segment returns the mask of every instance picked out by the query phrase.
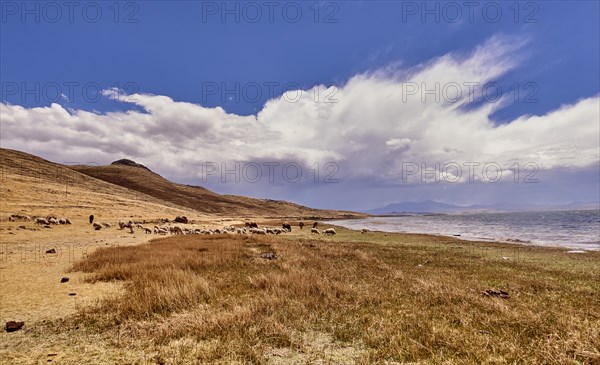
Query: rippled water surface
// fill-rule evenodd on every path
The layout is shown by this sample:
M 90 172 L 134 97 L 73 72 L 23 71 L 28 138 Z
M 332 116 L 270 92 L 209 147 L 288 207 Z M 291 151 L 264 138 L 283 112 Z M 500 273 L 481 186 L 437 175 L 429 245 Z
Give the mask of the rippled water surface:
M 423 233 L 452 236 L 459 235 L 462 239 L 503 241 L 518 240 L 538 245 L 562 246 L 575 249 L 600 250 L 600 210 L 595 210 L 578 211 L 519 212 L 509 213 L 491 213 L 448 215 L 422 215 L 387 217 L 378 217 L 355 220 L 339 220 L 331 223 L 350 228 L 397 232 Z

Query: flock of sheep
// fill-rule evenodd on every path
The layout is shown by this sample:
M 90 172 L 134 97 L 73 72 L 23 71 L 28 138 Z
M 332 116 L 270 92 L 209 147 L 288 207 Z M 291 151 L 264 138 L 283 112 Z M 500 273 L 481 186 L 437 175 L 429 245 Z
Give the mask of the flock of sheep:
M 160 225 L 156 225 L 152 228 L 147 227 L 138 222 L 130 221 L 119 221 L 118 225 L 120 230 L 129 229 L 130 233 L 134 233 L 137 228 L 148 234 L 158 234 L 162 235 L 175 234 L 205 234 L 209 235 L 218 234 L 237 234 L 278 235 L 284 233 L 291 232 L 293 227 L 288 223 L 283 223 L 281 228 L 277 227 L 267 227 L 259 228 L 257 223 L 253 222 L 246 222 L 245 227 L 226 226 L 222 228 L 209 229 L 205 228 L 183 228 L 177 225 L 170 225 L 166 224 Z M 99 230 L 112 227 L 111 223 L 105 223 L 96 222 L 92 223 L 95 230 Z M 335 235 L 336 231 L 332 227 L 321 231 L 325 235 Z M 316 222 L 311 231 L 312 234 L 318 234 L 322 233 L 316 227 Z
M 139 222 L 127 221 L 118 221 L 119 230 L 129 229 L 130 233 L 134 233 L 137 228 L 148 234 L 158 234 L 162 235 L 173 234 L 206 234 L 210 235 L 215 234 L 240 234 L 277 235 L 292 231 L 292 226 L 288 223 L 283 223 L 281 228 L 277 227 L 267 227 L 259 228 L 257 222 L 246 222 L 244 227 L 227 226 L 222 228 L 211 229 L 201 228 L 185 228 L 175 225 L 164 224 L 159 226 L 155 225 L 152 229 L 145 226 Z M 35 224 L 47 226 L 54 225 L 69 225 L 73 223 L 67 218 L 59 218 L 54 215 L 49 215 L 45 217 L 33 217 L 25 215 L 14 214 L 9 217 L 9 221 L 33 221 Z M 95 230 L 99 230 L 112 227 L 111 223 L 94 222 L 93 214 L 90 218 L 90 222 Z M 335 228 L 329 228 L 322 231 L 323 235 L 336 235 Z M 310 233 L 320 235 L 321 233 L 317 227 L 318 223 L 314 222 Z M 304 223 L 300 221 L 299 226 L 301 230 L 304 226 Z
M 49 215 L 45 217 L 30 216 L 17 214 L 12 214 L 8 219 L 12 222 L 24 221 L 28 222 L 32 221 L 36 224 L 45 226 L 56 225 L 69 225 L 73 223 L 67 218 L 59 218 L 54 215 Z

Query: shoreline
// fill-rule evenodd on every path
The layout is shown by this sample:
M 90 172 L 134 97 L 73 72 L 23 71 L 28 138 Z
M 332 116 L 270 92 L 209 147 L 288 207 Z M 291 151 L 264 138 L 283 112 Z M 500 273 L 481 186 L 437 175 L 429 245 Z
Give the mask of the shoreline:
M 568 251 L 581 250 L 588 252 L 600 252 L 600 243 L 583 243 L 559 244 L 554 242 L 535 240 L 526 240 L 521 238 L 505 237 L 499 238 L 489 237 L 481 237 L 471 236 L 467 234 L 437 233 L 413 231 L 400 231 L 391 229 L 371 228 L 374 224 L 367 224 L 363 227 L 358 227 L 351 225 L 347 225 L 339 224 L 348 221 L 352 221 L 356 223 L 357 219 L 334 219 L 332 220 L 326 220 L 328 224 L 334 225 L 348 229 L 359 231 L 364 228 L 372 232 L 396 233 L 401 234 L 409 234 L 428 235 L 434 237 L 444 237 L 453 238 L 467 242 L 500 243 L 510 245 L 518 245 L 530 247 L 542 247 L 560 249 Z M 366 218 L 358 218 L 363 220 L 382 218 L 395 218 L 398 216 L 373 216 Z

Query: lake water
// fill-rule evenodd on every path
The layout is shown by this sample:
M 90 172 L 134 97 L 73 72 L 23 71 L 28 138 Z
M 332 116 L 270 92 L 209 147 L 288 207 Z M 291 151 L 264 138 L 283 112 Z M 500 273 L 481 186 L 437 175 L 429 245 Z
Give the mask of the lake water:
M 419 215 L 388 217 L 377 217 L 353 220 L 337 220 L 330 223 L 353 229 L 365 229 L 389 232 L 423 233 L 450 236 L 460 235 L 460 239 L 474 240 L 503 241 L 518 240 L 537 245 L 556 246 L 582 250 L 600 250 L 600 210 L 595 210 L 577 211 L 518 212 L 508 213 L 492 213 L 441 215 Z

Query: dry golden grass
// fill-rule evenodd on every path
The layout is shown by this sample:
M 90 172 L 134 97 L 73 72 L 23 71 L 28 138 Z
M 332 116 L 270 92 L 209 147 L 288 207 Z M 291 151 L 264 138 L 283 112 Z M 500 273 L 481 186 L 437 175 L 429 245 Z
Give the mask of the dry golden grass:
M 382 363 L 597 364 L 600 360 L 600 273 L 598 269 L 600 255 L 593 253 L 577 256 L 554 249 L 526 248 L 519 259 L 501 260 L 511 246 L 463 242 L 448 238 L 412 235 L 373 233 L 365 235 L 346 230 L 334 237 L 312 239 L 305 230 L 294 236 L 256 237 L 234 236 L 175 236 L 139 246 L 99 249 L 72 268 L 88 273 L 88 282 L 124 282 L 124 294 L 99 302 L 96 306 L 83 308 L 66 322 L 54 322 L 33 328 L 32 333 L 50 338 L 65 331 L 74 337 L 98 336 L 103 339 L 106 353 L 105 362 L 122 362 L 133 357 L 141 363 Z M 484 296 L 481 292 L 488 288 L 505 289 L 511 294 L 509 299 Z M 279 256 L 274 260 L 261 259 L 258 254 L 273 251 Z

